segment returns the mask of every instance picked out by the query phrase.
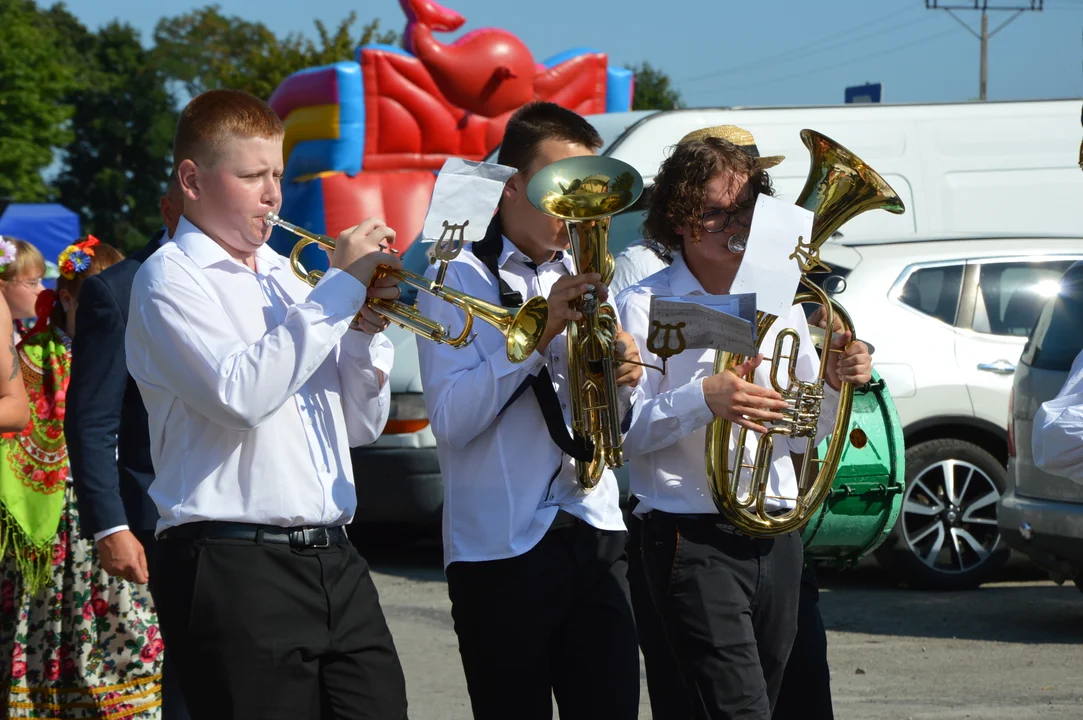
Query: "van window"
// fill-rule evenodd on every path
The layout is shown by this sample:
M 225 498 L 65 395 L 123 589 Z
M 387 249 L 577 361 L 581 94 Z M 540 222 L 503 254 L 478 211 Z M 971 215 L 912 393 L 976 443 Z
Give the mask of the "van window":
M 1068 372 L 1077 356 L 1083 349 L 1083 265 L 1078 265 L 1078 272 L 1066 274 L 1063 279 L 1060 294 L 1045 303 L 1022 360 L 1035 368 L 1060 372 Z
M 972 329 L 977 332 L 996 335 L 1024 337 L 1028 336 L 1043 307 L 1058 291 L 1061 277 L 1071 264 L 1071 260 L 1051 261 L 985 263 L 980 266 L 980 270 Z
M 899 301 L 908 306 L 950 325 L 954 324 L 959 301 L 963 268 L 962 264 L 920 268 L 912 272 L 906 281 L 899 296 Z

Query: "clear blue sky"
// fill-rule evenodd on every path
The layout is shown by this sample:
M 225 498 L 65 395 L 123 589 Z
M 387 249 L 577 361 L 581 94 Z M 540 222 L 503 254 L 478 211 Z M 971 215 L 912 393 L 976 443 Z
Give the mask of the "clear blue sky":
M 569 48 L 587 46 L 605 51 L 618 65 L 647 61 L 671 75 L 689 106 L 841 104 L 845 86 L 883 81 L 886 102 L 964 101 L 978 97 L 979 41 L 943 10 L 926 10 L 924 0 L 663 0 L 626 0 L 595 2 L 580 0 L 447 0 L 444 4 L 467 18 L 464 28 L 446 39 L 480 27 L 498 27 L 512 31 L 525 41 L 538 61 Z M 1083 0 L 1045 0 L 1043 12 L 1026 12 L 990 40 L 988 94 L 989 100 L 1083 97 Z M 353 9 L 361 21 L 379 17 L 384 27 L 402 28 L 405 19 L 397 0 L 218 0 L 224 13 L 262 22 L 280 36 L 296 30 L 313 37 L 315 18 L 333 27 Z M 66 0 L 70 10 L 92 29 L 117 18 L 137 27 L 148 45 L 159 16 L 180 14 L 210 3 L 181 0 L 160 4 L 143 0 Z M 977 29 L 980 12 L 958 11 L 958 17 Z M 990 31 L 1011 16 L 1005 12 L 990 12 Z M 1015 5 L 1017 0 L 996 0 L 995 5 Z M 968 0 L 948 0 L 949 4 L 966 5 Z

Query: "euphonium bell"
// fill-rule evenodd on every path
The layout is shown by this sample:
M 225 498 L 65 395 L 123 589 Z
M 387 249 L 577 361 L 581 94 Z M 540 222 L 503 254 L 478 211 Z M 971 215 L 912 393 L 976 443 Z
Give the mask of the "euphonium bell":
M 611 217 L 634 204 L 643 190 L 642 178 L 632 166 L 612 158 L 591 155 L 568 158 L 553 163 L 536 172 L 527 186 L 527 198 L 539 210 L 564 221 L 569 236 L 571 257 L 577 274 L 599 273 L 607 285 L 616 265 L 608 249 L 608 236 Z M 583 316 L 582 320 L 567 323 L 567 351 L 570 396 L 572 403 L 571 421 L 573 432 L 593 445 L 593 458 L 587 462 L 576 461 L 577 482 L 587 492 L 597 486 L 605 467 L 617 468 L 623 464 L 618 397 L 615 380 L 617 363 L 614 346 L 618 325 L 613 307 L 601 303 L 592 290 L 573 305 Z
M 800 381 L 795 375 L 796 361 L 800 350 L 798 334 L 790 328 L 778 333 L 773 351 L 765 352 L 764 362 L 771 364 L 771 384 L 791 404 L 784 420 L 774 423 L 760 436 L 751 464 L 745 460 L 748 429 L 741 427 L 733 451 L 729 448 L 733 422 L 715 418 L 708 428 L 705 451 L 708 480 L 716 507 L 741 531 L 751 536 L 772 537 L 795 530 L 805 525 L 828 496 L 847 441 L 854 386 L 843 383 L 831 439 L 823 458 L 817 458 L 814 444 L 824 391 L 828 346 L 823 348 L 817 378 L 811 382 Z M 860 213 L 879 208 L 898 215 L 905 211 L 902 201 L 886 181 L 855 154 L 820 133 L 805 128 L 800 135 L 811 155 L 811 170 L 796 203 L 815 214 L 810 242 L 798 244 L 792 257 L 799 261 L 803 290 L 796 295 L 795 304 L 810 302 L 825 306 L 826 328 L 832 328 L 836 314 L 842 319 L 842 332 L 853 331 L 853 324 L 845 310 L 807 277 L 808 273 L 829 268 L 819 259 L 819 247 L 843 224 Z M 776 435 L 805 439 L 802 465 L 797 471 L 798 495 L 794 509 L 779 515 L 770 515 L 766 507 L 773 443 Z M 717 353 L 713 372 L 729 370 L 745 361 L 746 357 L 727 352 Z M 760 311 L 757 315 L 757 347 L 777 318 Z M 741 493 L 742 480 L 747 482 L 747 490 Z M 785 380 L 779 382 L 780 369 Z
M 458 335 L 453 335 L 448 328 L 420 314 L 415 307 L 400 302 L 381 299 L 370 300 L 366 303 L 378 314 L 391 322 L 430 340 L 456 347 L 464 347 L 474 340 L 471 331 L 474 319 L 478 318 L 497 328 L 506 337 L 506 355 L 512 362 L 520 363 L 532 354 L 544 331 L 549 316 L 546 298 L 535 297 L 516 309 L 506 308 L 489 303 L 443 285 L 447 265 L 462 249 L 462 226 L 449 225 L 445 220 L 444 232 L 435 245 L 435 259 L 441 262 L 437 277 L 434 281 L 403 269 L 398 271 L 384 266 L 378 272 L 459 307 L 465 314 L 464 327 Z M 299 277 L 314 287 L 324 273 L 318 270 L 308 271 L 301 265 L 299 257 L 304 248 L 313 243 L 331 251 L 335 249 L 335 240 L 325 235 L 310 232 L 282 219 L 271 211 L 265 218 L 267 225 L 276 225 L 300 237 L 290 253 L 291 270 Z M 459 238 L 453 236 L 457 230 Z

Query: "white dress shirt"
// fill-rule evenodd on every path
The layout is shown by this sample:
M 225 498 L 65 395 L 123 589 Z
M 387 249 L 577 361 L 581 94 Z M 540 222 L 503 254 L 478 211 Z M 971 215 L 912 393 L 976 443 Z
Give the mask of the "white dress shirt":
M 623 290 L 668 267 L 669 263 L 659 255 L 657 251 L 648 246 L 644 240 L 637 240 L 620 252 L 614 259 L 615 265 L 614 274 L 609 284 L 610 295 L 615 298 Z
M 418 345 L 424 395 L 437 445 L 445 492 L 443 530 L 445 567 L 452 562 L 496 560 L 521 555 L 537 545 L 561 509 L 601 530 L 625 530 L 613 471 L 606 469 L 597 487 L 588 494 L 581 490 L 575 478 L 574 462 L 553 443 L 532 389 L 523 385 L 547 365 L 568 424 L 570 420 L 565 334 L 556 337 L 541 355 L 537 351 L 519 365 L 507 360 L 504 335 L 486 322 L 474 321 L 475 341 L 460 349 L 420 339 Z M 525 264 L 530 260 L 505 238 L 498 265 L 505 282 L 525 300 L 538 296 L 547 297 L 555 281 L 573 271 L 568 255 L 532 269 Z M 499 286 L 468 246 L 449 266 L 444 284 L 474 297 L 499 305 Z M 463 327 L 464 314 L 449 303 L 420 292 L 418 310 L 456 333 Z M 514 402 L 504 407 L 518 389 L 522 393 Z M 434 278 L 436 266 L 430 266 L 426 275 Z
M 687 514 L 717 513 L 706 477 L 705 458 L 706 427 L 714 417 L 704 398 L 702 381 L 713 374 L 714 350 L 689 349 L 669 359 L 665 377 L 657 370 L 645 369 L 632 419 L 623 444 L 630 466 L 630 490 L 640 501 L 635 513 L 642 514 L 655 509 L 670 513 Z M 661 360 L 647 349 L 650 297 L 655 296 L 682 296 L 706 292 L 688 268 L 682 256 L 677 253 L 671 266 L 618 294 L 616 302 L 623 327 L 637 342 L 643 362 L 661 366 Z M 789 318 L 776 320 L 760 346 L 766 358 L 754 374 L 756 385 L 769 386 L 768 359 L 777 335 L 785 326 L 797 329 L 801 345 L 796 373 L 801 380 L 812 381 L 820 363 L 808 333 L 805 315 L 800 306 L 795 306 Z M 768 495 L 795 498 L 798 484 L 789 453 L 804 453 L 806 439 L 776 436 L 768 485 Z M 826 385 L 814 447 L 832 430 L 839 394 Z M 748 431 L 746 463 L 755 457 L 758 434 Z M 793 500 L 781 501 L 769 498 L 765 504 L 768 511 L 793 508 Z M 734 424 L 729 446 L 732 459 L 739 427 Z M 748 476 L 746 472 L 738 488 L 742 495 L 747 492 Z
M 1083 351 L 1076 358 L 1065 383 L 1056 397 L 1042 404 L 1035 416 L 1032 435 L 1032 449 L 1035 465 L 1048 473 L 1068 478 L 1083 483 Z
M 314 290 L 292 273 L 287 260 L 265 245 L 256 253 L 256 272 L 230 257 L 222 248 L 182 217 L 173 242 L 162 247 L 144 263 L 134 278 L 126 337 L 127 364 L 147 407 L 155 478 L 148 492 L 162 515 L 156 530 L 200 520 L 237 521 L 280 526 L 341 525 L 353 519 L 356 497 L 349 448 L 373 442 L 383 429 L 389 410 L 389 388 L 375 370 L 390 373 L 394 348 L 386 338 L 347 330 L 364 301 L 366 288 L 348 273 L 330 269 Z

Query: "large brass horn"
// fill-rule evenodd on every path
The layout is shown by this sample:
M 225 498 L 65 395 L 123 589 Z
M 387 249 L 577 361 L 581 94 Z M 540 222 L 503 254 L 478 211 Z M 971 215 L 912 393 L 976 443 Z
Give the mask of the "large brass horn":
M 406 270 L 395 270 L 384 267 L 379 271 L 413 287 L 459 307 L 465 314 L 465 325 L 459 334 L 453 335 L 448 328 L 420 314 L 415 307 L 396 301 L 377 299 L 368 301 L 369 307 L 387 320 L 430 340 L 456 347 L 464 347 L 474 340 L 471 332 L 474 319 L 478 318 L 497 328 L 506 337 L 506 355 L 513 363 L 523 362 L 534 351 L 544 332 L 548 317 L 548 305 L 545 298 L 534 297 L 515 310 L 495 305 L 443 285 L 447 263 L 457 255 L 462 246 L 461 240 L 443 237 L 435 244 L 435 256 L 441 263 L 436 280 L 431 280 Z M 328 250 L 334 251 L 335 239 L 306 230 L 284 220 L 271 211 L 265 218 L 266 224 L 278 226 L 302 238 L 294 246 L 290 255 L 290 266 L 297 276 L 314 286 L 324 274 L 320 270 L 305 270 L 299 259 L 302 249 L 314 243 Z M 445 224 L 445 234 L 459 230 L 461 235 L 461 227 Z
M 634 204 L 643 190 L 642 177 L 632 166 L 612 158 L 592 155 L 568 158 L 553 163 L 536 172 L 527 186 L 527 198 L 539 210 L 564 221 L 570 240 L 570 252 L 577 274 L 599 273 L 607 285 L 616 265 L 608 249 L 608 237 L 611 217 Z M 623 464 L 618 397 L 615 382 L 617 360 L 614 347 L 618 324 L 613 307 L 601 303 L 593 291 L 576 302 L 575 309 L 584 315 L 581 320 L 567 323 L 567 350 L 572 430 L 593 445 L 593 460 L 576 463 L 577 482 L 587 492 L 598 485 L 605 467 L 617 468 Z
M 773 537 L 802 527 L 827 498 L 846 443 L 854 386 L 843 383 L 830 442 L 822 458 L 816 456 L 814 444 L 824 390 L 828 351 L 826 339 L 817 376 L 812 382 L 802 382 L 793 374 L 800 348 L 798 334 L 790 328 L 778 334 L 774 347 L 764 361 L 771 363 L 772 386 L 791 404 L 785 420 L 775 423 L 760 435 L 752 463 L 745 461 L 748 430 L 741 426 L 735 445 L 736 453 L 729 448 L 733 422 L 716 418 L 708 427 L 705 452 L 708 480 L 716 507 L 741 531 L 751 536 Z M 799 261 L 802 277 L 795 303 L 816 303 L 824 305 L 828 328 L 832 328 L 836 314 L 841 318 L 843 329 L 853 332 L 853 323 L 844 309 L 806 276 L 813 270 L 830 270 L 819 258 L 819 247 L 844 223 L 867 210 L 882 209 L 897 215 L 905 211 L 902 200 L 881 176 L 852 152 L 817 131 L 801 130 L 801 138 L 811 154 L 811 170 L 796 204 L 815 213 L 810 241 L 797 246 L 791 258 Z M 798 497 L 794 508 L 780 515 L 771 515 L 766 507 L 773 444 L 777 435 L 805 439 L 805 449 L 798 473 Z M 713 366 L 716 373 L 738 366 L 747 358 L 732 353 L 718 352 Z M 777 318 L 759 311 L 757 338 L 763 338 Z M 782 369 L 784 380 L 778 381 Z

